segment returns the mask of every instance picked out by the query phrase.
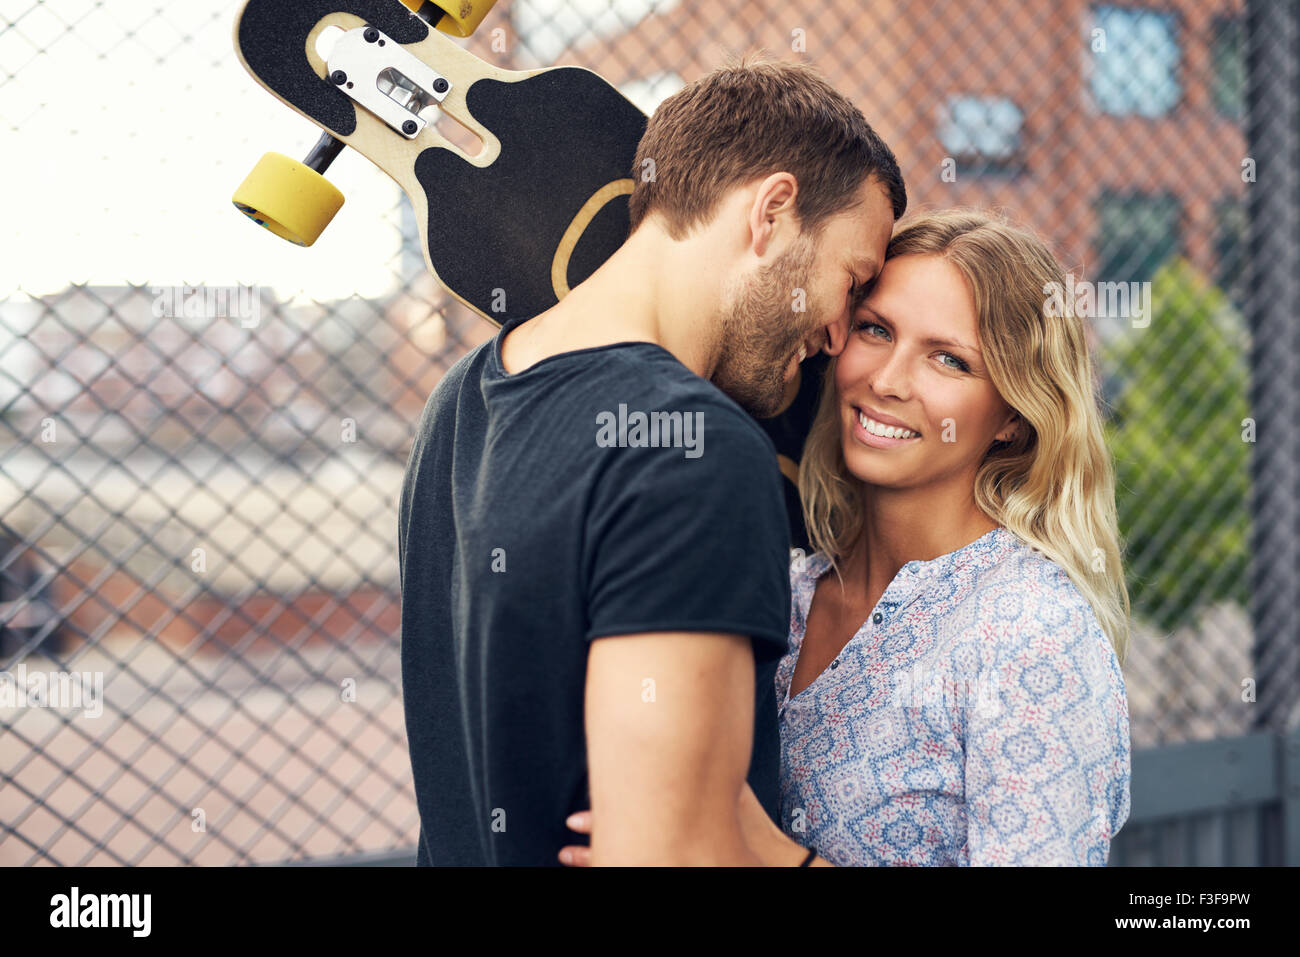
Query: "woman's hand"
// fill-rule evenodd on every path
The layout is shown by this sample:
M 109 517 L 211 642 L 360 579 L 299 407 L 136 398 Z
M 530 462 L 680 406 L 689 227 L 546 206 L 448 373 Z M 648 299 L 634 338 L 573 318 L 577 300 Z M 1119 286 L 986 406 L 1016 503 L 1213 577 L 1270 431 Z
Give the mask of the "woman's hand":
M 738 818 L 744 842 L 762 859 L 765 865 L 798 865 L 806 852 L 786 836 L 769 817 L 749 785 L 745 783 L 742 787 L 738 802 Z M 591 851 L 589 846 L 567 845 L 557 854 L 561 862 L 569 866 L 590 866 Z M 592 810 L 584 810 L 571 815 L 565 821 L 570 830 L 590 836 L 592 828 Z

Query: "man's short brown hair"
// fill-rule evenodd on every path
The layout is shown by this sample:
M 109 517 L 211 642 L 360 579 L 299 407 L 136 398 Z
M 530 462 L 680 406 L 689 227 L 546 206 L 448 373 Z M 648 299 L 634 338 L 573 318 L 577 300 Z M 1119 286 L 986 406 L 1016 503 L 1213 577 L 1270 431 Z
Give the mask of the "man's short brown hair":
M 662 216 L 671 237 L 680 240 L 698 224 L 708 221 L 725 193 L 758 177 L 781 171 L 790 172 L 799 183 L 794 206 L 803 228 L 815 233 L 828 217 L 854 207 L 862 182 L 873 175 L 887 191 L 896 220 L 906 209 L 906 191 L 894 154 L 873 130 L 859 110 L 810 66 L 773 58 L 763 53 L 735 58 L 664 100 L 650 119 L 636 153 L 629 207 L 632 232 L 651 212 Z

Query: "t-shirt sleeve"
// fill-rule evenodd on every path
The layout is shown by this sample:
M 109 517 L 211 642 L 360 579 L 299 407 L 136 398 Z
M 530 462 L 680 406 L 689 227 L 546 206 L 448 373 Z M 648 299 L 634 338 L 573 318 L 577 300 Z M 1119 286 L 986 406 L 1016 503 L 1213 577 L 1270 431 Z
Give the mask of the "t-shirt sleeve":
M 700 441 L 695 449 L 610 447 L 599 450 L 605 460 L 588 514 L 585 566 L 587 575 L 588 640 L 604 636 L 663 631 L 706 631 L 748 635 L 760 659 L 780 655 L 786 648 L 790 601 L 788 528 L 775 453 L 771 441 L 737 410 L 705 406 L 698 420 Z

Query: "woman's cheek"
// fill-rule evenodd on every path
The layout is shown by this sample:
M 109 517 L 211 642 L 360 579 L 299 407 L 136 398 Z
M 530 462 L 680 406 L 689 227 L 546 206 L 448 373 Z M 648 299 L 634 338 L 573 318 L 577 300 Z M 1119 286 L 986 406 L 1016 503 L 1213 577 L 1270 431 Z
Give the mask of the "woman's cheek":
M 842 393 L 846 387 L 856 384 L 869 374 L 869 356 L 866 349 L 858 340 L 858 336 L 850 336 L 845 348 L 837 360 L 836 367 L 836 384 Z

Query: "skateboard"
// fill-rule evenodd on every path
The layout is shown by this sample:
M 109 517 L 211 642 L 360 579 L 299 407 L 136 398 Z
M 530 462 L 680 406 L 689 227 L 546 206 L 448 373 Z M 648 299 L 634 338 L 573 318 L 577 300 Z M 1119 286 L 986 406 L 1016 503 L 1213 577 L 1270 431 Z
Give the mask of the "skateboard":
M 232 201 L 242 213 L 277 236 L 301 246 L 312 246 L 344 203 L 344 196 L 323 175 L 345 146 L 359 152 L 394 179 L 412 203 L 426 265 L 446 292 L 494 325 L 545 312 L 590 275 L 623 243 L 629 233 L 628 196 L 632 193 L 635 152 L 648 120 L 642 111 L 594 71 L 568 66 L 509 71 L 484 62 L 450 39 L 472 35 L 496 0 L 246 0 L 234 21 L 234 45 L 241 63 L 257 83 L 323 131 L 301 163 L 281 153 L 266 153 L 235 192 Z M 806 360 L 780 414 L 758 421 L 777 446 L 793 546 L 808 547 L 796 486 L 797 464 L 815 408 L 825 362 L 821 356 Z M 435 121 L 458 123 L 482 141 L 478 154 L 468 154 L 441 133 Z

